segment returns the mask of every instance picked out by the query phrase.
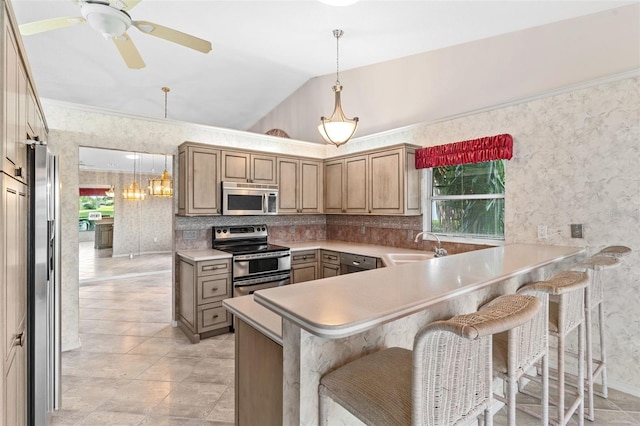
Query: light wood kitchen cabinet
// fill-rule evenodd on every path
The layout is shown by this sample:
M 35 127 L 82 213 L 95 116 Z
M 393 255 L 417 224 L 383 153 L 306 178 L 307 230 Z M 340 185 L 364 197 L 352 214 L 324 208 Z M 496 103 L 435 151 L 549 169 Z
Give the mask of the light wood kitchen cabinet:
M 329 161 L 325 162 L 325 213 L 333 213 L 364 214 L 368 213 L 368 159 L 366 155 L 359 155 L 337 160 Z
M 279 187 L 278 204 L 278 212 L 282 214 L 293 213 L 322 213 L 323 195 L 323 166 L 321 161 L 316 160 L 278 157 L 277 162 L 277 180 Z
M 320 276 L 317 278 L 325 278 L 340 275 L 340 253 L 338 252 L 327 250 L 320 250 Z
M 192 343 L 198 343 L 200 339 L 227 332 L 231 324 L 231 315 L 222 305 L 222 299 L 232 297 L 231 259 L 224 259 L 200 261 L 193 261 L 179 256 L 178 269 L 176 273 L 177 282 L 176 310 L 178 325 Z
M 220 176 L 220 164 L 221 150 L 206 145 L 186 142 L 179 146 L 178 161 L 178 214 L 186 216 L 198 216 L 217 215 L 221 213 Z
M 325 160 L 325 213 L 399 215 L 409 215 L 420 214 L 420 178 L 419 171 L 415 169 L 415 146 L 402 145 L 336 159 Z
M 306 251 L 292 252 L 291 261 L 291 283 L 293 284 L 318 279 L 318 260 L 319 258 L 317 250 L 304 250 Z
M 0 213 L 0 222 L 2 223 L 1 268 L 5 273 L 0 298 L 2 302 L 2 328 L 1 332 L 3 343 L 3 370 L 2 403 L 4 424 L 25 425 L 26 407 L 26 351 L 24 350 L 26 325 L 27 299 L 26 289 L 27 285 L 27 219 L 28 215 L 27 194 L 27 186 L 13 178 L 0 173 L 2 192 L 2 209 Z
M 94 250 L 95 249 L 113 248 L 113 236 L 114 226 L 113 219 L 106 219 L 96 223 L 95 224 Z
M 238 319 L 235 328 L 235 345 L 236 349 L 235 366 L 235 424 L 239 426 L 251 426 L 255 425 L 274 426 L 281 426 L 283 422 L 283 350 L 281 345 L 270 339 L 247 323 Z
M 255 183 L 273 184 L 276 183 L 276 157 L 271 155 L 255 153 L 222 150 L 222 181 L 248 182 Z

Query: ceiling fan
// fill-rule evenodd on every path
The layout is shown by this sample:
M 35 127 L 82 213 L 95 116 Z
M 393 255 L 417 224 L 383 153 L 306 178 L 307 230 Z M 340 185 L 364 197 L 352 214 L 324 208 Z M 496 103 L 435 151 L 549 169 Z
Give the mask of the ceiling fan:
M 132 26 L 144 33 L 173 42 L 178 44 L 207 54 L 212 48 L 210 42 L 176 30 L 146 21 L 133 21 L 128 12 L 142 0 L 75 0 L 80 4 L 81 16 L 61 17 L 23 24 L 19 26 L 22 35 L 30 35 L 83 23 L 88 22 L 91 27 L 102 34 L 105 38 L 113 40 L 120 54 L 129 68 L 138 69 L 146 66 L 136 47 L 126 32 Z

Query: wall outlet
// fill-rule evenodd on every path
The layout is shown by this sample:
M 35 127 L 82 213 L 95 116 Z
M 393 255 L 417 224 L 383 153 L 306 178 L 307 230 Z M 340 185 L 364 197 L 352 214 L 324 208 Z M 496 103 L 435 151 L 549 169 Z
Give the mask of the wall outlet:
M 154 242 L 158 242 L 158 238 L 156 237 L 154 237 L 153 240 Z
M 548 229 L 546 225 L 538 225 L 538 227 L 537 234 L 538 234 L 537 238 L 540 239 L 544 239 L 548 238 Z
M 572 224 L 570 225 L 571 233 L 571 238 L 583 238 L 583 225 L 581 224 Z
M 365 234 L 366 233 L 366 229 L 365 225 L 361 225 L 360 228 L 360 232 L 361 234 Z
M 198 234 L 197 231 L 193 230 L 187 230 L 183 231 L 183 240 L 194 240 L 196 239 Z

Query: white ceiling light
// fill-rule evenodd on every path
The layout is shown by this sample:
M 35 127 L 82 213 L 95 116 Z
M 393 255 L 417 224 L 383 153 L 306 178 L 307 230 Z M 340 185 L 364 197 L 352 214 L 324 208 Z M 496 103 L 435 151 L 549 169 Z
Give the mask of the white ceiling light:
M 85 20 L 89 23 L 91 27 L 102 33 L 106 39 L 112 39 L 122 36 L 128 29 L 132 25 L 132 21 L 130 17 L 126 12 L 112 8 L 100 3 L 89 3 L 83 2 L 81 6 L 81 13 Z
M 321 2 L 328 5 L 335 6 L 348 6 L 354 4 L 360 0 L 318 0 Z
M 359 118 L 355 117 L 352 119 L 347 118 L 342 110 L 341 101 L 341 94 L 342 87 L 339 80 L 339 39 L 343 34 L 343 30 L 337 29 L 332 32 L 336 40 L 336 63 L 337 67 L 336 76 L 336 81 L 333 90 L 335 94 L 335 104 L 333 113 L 329 118 L 321 117 L 321 123 L 318 127 L 318 130 L 325 141 L 338 147 L 347 142 L 353 135 L 357 129 Z

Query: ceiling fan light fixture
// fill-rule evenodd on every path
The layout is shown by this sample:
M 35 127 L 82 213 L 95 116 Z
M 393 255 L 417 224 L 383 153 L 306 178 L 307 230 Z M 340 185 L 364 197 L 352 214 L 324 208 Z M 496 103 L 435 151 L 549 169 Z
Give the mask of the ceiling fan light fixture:
M 355 133 L 357 129 L 359 118 L 355 117 L 352 119 L 347 118 L 343 111 L 341 104 L 341 96 L 342 86 L 339 79 L 339 39 L 343 34 L 343 30 L 337 29 L 332 32 L 336 40 L 336 63 L 337 67 L 336 76 L 336 81 L 333 90 L 335 94 L 335 102 L 333 114 L 328 118 L 321 116 L 321 123 L 318 127 L 318 130 L 325 142 L 330 143 L 338 147 L 348 142 Z
M 125 12 L 113 8 L 107 5 L 96 3 L 88 3 L 84 2 L 81 7 L 81 13 L 83 17 L 89 24 L 93 28 L 102 34 L 105 38 L 110 39 L 122 36 L 128 29 L 132 25 L 132 21 L 129 15 Z

